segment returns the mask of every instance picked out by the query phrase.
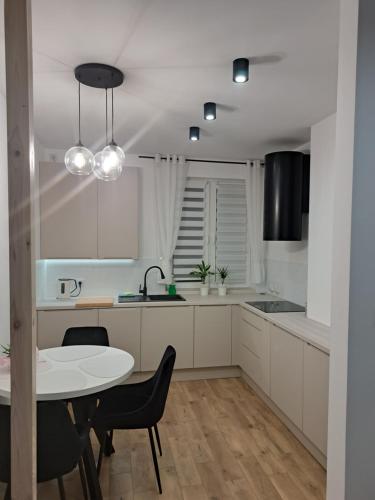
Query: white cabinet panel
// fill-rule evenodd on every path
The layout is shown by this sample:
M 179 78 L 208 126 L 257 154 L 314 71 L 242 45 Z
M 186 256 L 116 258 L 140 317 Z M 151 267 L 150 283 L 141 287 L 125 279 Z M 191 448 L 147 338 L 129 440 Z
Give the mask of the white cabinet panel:
M 61 346 L 65 332 L 69 327 L 88 326 L 98 326 L 98 313 L 97 309 L 90 309 L 88 310 L 70 310 L 38 311 L 37 316 L 38 320 L 37 327 L 37 346 L 41 349 Z
M 143 307 L 142 312 L 141 339 L 141 371 L 148 371 L 155 370 L 158 366 L 165 349 L 168 345 L 172 345 L 176 350 L 177 354 L 176 359 L 175 368 L 193 368 L 193 341 L 194 319 L 194 308 L 189 306 L 173 307 Z
M 97 182 L 93 176 L 83 176 L 71 175 L 62 163 L 53 163 L 41 162 L 39 168 L 40 200 L 40 248 L 41 258 L 97 258 Z
M 195 306 L 194 339 L 194 367 L 203 367 L 226 366 L 231 365 L 231 306 Z
M 269 331 L 270 325 L 267 321 L 248 311 L 242 309 L 239 325 L 239 357 L 240 365 L 247 375 L 251 377 L 256 384 L 268 395 L 270 382 L 269 360 L 270 356 L 269 349 Z
M 329 356 L 312 345 L 304 343 L 304 387 L 303 410 L 303 432 L 320 450 L 323 454 L 327 454 L 328 404 L 329 380 Z
M 232 365 L 240 365 L 240 341 L 239 337 L 240 333 L 241 307 L 235 304 L 232 308 Z
M 271 398 L 275 403 L 295 425 L 302 430 L 303 386 L 303 351 L 304 341 L 273 325 L 271 327 Z
M 141 312 L 140 308 L 125 308 L 123 309 L 99 309 L 99 325 L 106 328 L 109 336 L 109 341 L 111 346 L 117 348 L 127 351 L 134 357 L 135 361 L 134 371 L 140 371 L 140 340 L 141 318 Z
M 138 182 L 138 168 L 125 168 L 121 176 L 114 182 L 102 182 L 98 183 L 98 258 L 138 258 L 138 226 L 139 222 L 138 211 L 138 193 L 139 189 Z

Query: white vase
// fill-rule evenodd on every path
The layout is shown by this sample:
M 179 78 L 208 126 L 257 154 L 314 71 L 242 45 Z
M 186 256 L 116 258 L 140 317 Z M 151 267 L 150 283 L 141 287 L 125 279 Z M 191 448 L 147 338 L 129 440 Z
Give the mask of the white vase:
M 226 285 L 221 284 L 219 285 L 218 286 L 218 296 L 222 296 L 220 297 L 226 296 L 227 292 L 227 288 Z
M 209 285 L 207 284 L 201 284 L 200 287 L 200 295 L 203 296 L 208 296 L 209 292 Z

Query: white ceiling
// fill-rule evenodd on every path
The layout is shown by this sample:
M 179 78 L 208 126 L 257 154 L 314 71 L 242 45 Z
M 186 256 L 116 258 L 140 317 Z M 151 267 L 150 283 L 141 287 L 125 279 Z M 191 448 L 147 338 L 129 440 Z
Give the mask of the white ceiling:
M 41 143 L 48 148 L 67 148 L 77 141 L 77 87 L 73 73 L 74 66 L 87 62 L 101 62 L 118 66 L 126 75 L 125 84 L 115 91 L 116 119 L 116 139 L 128 152 L 145 154 L 176 152 L 203 158 L 241 159 L 259 157 L 270 151 L 295 147 L 309 139 L 309 127 L 335 110 L 336 92 L 338 30 L 338 0 L 52 0 L 33 0 L 34 83 L 36 134 Z M 104 142 L 104 91 L 82 86 L 82 123 L 84 144 L 96 149 Z M 238 57 L 249 57 L 252 63 L 250 81 L 242 86 L 232 83 L 232 60 Z M 210 100 L 218 103 L 217 121 L 205 122 L 202 117 L 203 102 Z M 201 126 L 201 139 L 197 144 L 187 141 L 189 125 Z

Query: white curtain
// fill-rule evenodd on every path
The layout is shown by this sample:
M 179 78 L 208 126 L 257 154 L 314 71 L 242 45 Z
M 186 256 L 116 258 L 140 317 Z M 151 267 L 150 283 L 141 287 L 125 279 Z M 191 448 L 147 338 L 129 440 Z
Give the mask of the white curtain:
M 247 161 L 246 170 L 246 188 L 248 223 L 248 243 L 250 251 L 249 276 L 250 285 L 260 285 L 264 284 L 265 278 L 264 252 L 263 231 L 263 210 L 264 188 L 264 168 L 261 167 L 259 159 L 255 161 Z
M 180 223 L 188 167 L 183 156 L 171 155 L 167 155 L 167 160 L 161 160 L 161 155 L 156 155 L 155 160 L 154 170 L 156 209 L 157 231 L 156 230 L 158 249 L 162 268 L 165 274 L 167 281 L 170 282 L 172 275 L 172 260 L 177 241 L 178 231 Z

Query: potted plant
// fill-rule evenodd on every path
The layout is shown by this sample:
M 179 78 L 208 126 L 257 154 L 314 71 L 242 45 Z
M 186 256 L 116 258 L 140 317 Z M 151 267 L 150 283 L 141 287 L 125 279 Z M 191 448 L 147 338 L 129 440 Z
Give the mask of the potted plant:
M 221 283 L 218 286 L 218 295 L 221 296 L 225 296 L 227 292 L 227 289 L 225 283 L 225 279 L 228 277 L 229 273 L 228 267 L 218 267 L 217 270 L 217 274 L 219 275 Z
M 200 291 L 201 296 L 207 296 L 209 291 L 209 285 L 207 281 L 208 276 L 214 274 L 211 270 L 210 272 L 211 267 L 208 263 L 207 265 L 202 259 L 202 263 L 197 265 L 195 269 L 189 274 L 192 276 L 198 278 L 201 280 L 201 284 Z

